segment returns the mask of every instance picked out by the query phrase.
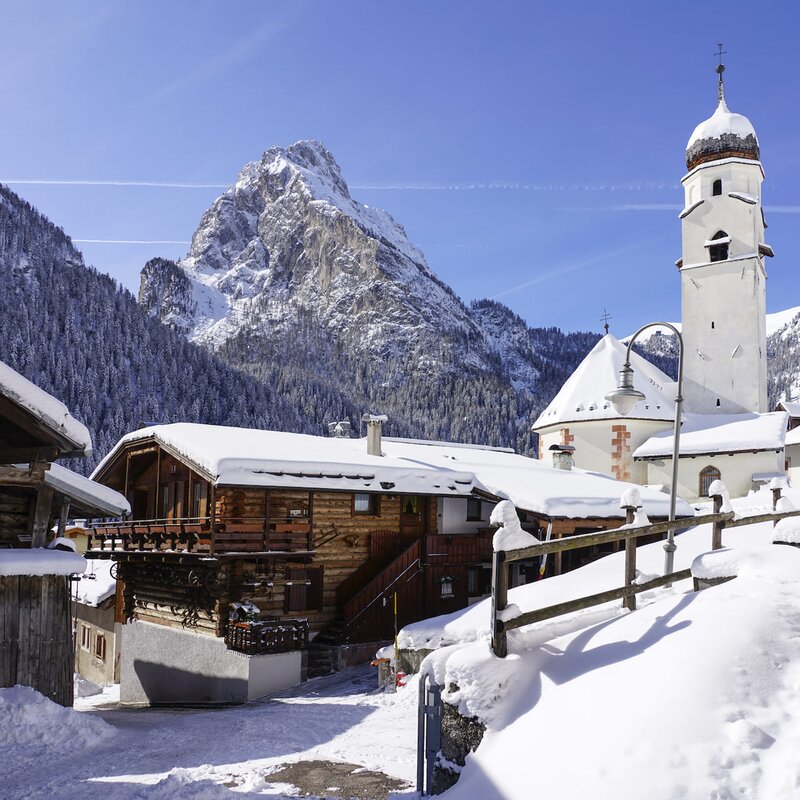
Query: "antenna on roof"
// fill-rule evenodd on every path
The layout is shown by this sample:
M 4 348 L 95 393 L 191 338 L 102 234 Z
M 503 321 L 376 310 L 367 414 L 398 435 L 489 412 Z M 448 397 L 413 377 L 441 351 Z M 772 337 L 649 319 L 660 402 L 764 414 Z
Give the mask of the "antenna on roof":
M 718 80 L 718 98 L 721 102 L 724 98 L 723 72 L 726 70 L 721 57 L 728 52 L 724 51 L 722 43 L 717 43 L 718 51 L 714 54 L 718 57 L 719 62 L 716 68 L 719 77 Z
M 605 335 L 609 334 L 609 322 L 613 317 L 607 311 L 604 306 L 603 314 L 600 319 L 604 322 Z

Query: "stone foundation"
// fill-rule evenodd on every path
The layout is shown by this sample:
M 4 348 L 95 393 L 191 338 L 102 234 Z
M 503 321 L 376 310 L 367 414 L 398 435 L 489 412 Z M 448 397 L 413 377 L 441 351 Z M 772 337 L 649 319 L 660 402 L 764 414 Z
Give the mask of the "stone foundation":
M 485 725 L 479 721 L 477 717 L 464 718 L 455 707 L 445 702 L 443 706 L 441 750 L 433 776 L 432 794 L 441 794 L 455 784 L 458 780 L 467 755 L 478 748 L 485 732 Z

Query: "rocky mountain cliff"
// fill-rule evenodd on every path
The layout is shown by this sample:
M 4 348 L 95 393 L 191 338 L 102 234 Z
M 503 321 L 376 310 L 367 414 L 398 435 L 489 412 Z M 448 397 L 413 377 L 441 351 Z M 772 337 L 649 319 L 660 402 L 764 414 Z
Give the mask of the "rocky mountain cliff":
M 409 241 L 402 227 L 383 211 L 360 204 L 352 198 L 335 158 L 319 142 L 305 141 L 285 149 L 274 147 L 242 170 L 235 184 L 204 213 L 185 259 L 177 264 L 159 259 L 147 263 L 142 273 L 140 301 L 148 312 L 237 367 L 263 378 L 265 371 L 279 369 L 289 381 L 320 380 L 348 397 L 355 407 L 388 412 L 394 434 L 401 430 L 427 436 L 529 447 L 528 424 L 596 340 L 597 333 L 563 334 L 559 329 L 534 329 L 503 305 L 485 300 L 468 307 L 429 268 L 422 253 Z

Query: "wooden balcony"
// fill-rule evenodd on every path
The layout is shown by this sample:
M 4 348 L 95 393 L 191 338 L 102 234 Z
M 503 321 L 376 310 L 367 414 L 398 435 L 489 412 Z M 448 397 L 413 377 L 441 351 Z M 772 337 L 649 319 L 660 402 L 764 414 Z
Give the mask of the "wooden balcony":
M 88 530 L 87 556 L 95 558 L 109 558 L 121 554 L 172 553 L 205 556 L 298 553 L 306 553 L 313 550 L 313 535 L 310 522 L 304 519 L 270 520 L 263 518 L 246 518 L 218 521 L 212 525 L 208 519 L 137 520 L 109 523 L 98 523 Z
M 248 655 L 262 655 L 300 650 L 308 646 L 308 621 L 304 619 L 294 619 L 292 620 L 258 621 L 252 622 L 229 622 L 226 630 L 225 641 L 228 649 Z

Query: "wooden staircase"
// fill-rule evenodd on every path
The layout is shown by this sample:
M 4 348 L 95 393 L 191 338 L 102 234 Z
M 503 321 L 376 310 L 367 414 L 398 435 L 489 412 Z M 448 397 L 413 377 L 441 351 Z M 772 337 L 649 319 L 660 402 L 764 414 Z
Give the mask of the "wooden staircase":
M 398 617 L 398 629 L 409 622 L 419 619 L 423 608 L 424 590 L 422 579 L 423 545 L 424 538 L 415 541 L 375 574 L 363 587 L 343 603 L 344 639 L 350 642 L 361 642 L 391 639 L 394 635 L 394 596 L 397 595 Z

